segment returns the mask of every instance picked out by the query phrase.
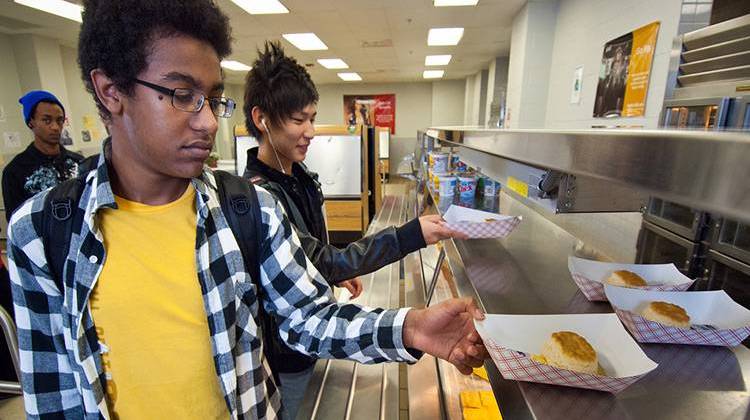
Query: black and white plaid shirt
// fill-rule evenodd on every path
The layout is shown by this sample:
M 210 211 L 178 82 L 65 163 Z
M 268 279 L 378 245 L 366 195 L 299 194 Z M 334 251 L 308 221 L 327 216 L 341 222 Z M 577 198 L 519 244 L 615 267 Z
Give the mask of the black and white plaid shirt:
M 217 377 L 232 419 L 276 419 L 279 414 L 280 398 L 264 357 L 257 320 L 259 302 L 280 320 L 281 336 L 296 350 L 326 358 L 343 358 L 364 363 L 391 361 L 416 361 L 403 346 L 402 327 L 408 309 L 392 310 L 370 309 L 351 304 L 337 304 L 329 287 L 306 257 L 282 209 L 265 190 L 256 187 L 261 208 L 263 229 L 260 249 L 262 300 L 243 264 L 239 247 L 221 210 L 212 172 L 206 169 L 200 179 L 191 180 L 196 190 L 197 225 L 195 257 L 207 316 Z M 88 302 L 107 256 L 96 213 L 102 208 L 117 208 L 107 174 L 107 164 L 102 154 L 97 169 L 89 173 L 77 211 L 84 212 L 82 228 L 73 234 L 64 272 L 67 285 L 62 293 L 52 279 L 40 236 L 45 192 L 40 193 L 20 207 L 13 216 L 8 231 L 8 253 L 19 340 L 24 400 L 28 418 L 107 419 L 111 417 L 105 399 L 106 382 L 100 353 L 107 350 L 98 341 Z M 185 361 L 185 368 L 202 361 Z M 164 251 L 165 264 L 169 264 L 169 251 Z

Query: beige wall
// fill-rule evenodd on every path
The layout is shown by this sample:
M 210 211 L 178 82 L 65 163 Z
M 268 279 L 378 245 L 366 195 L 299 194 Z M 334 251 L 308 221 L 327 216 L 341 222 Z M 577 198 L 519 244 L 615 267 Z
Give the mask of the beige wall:
M 558 5 L 558 0 L 529 0 L 514 19 L 509 64 L 508 112 L 510 117 L 506 119 L 509 128 L 542 128 L 545 123 L 545 114 L 548 95 L 548 82 L 552 68 L 551 61 Z M 566 45 L 562 53 L 567 54 L 570 49 L 575 49 L 576 45 Z
M 431 125 L 435 126 L 442 125 L 461 125 L 463 121 L 465 80 L 460 79 L 458 80 L 449 80 L 432 82 L 432 120 Z
M 73 129 L 70 129 L 74 142 L 74 148 L 81 151 L 85 155 L 100 153 L 101 143 L 107 136 L 105 128 L 99 117 L 93 96 L 85 89 L 77 61 L 77 52 L 74 48 L 62 47 L 60 49 L 68 94 L 68 102 L 66 106 L 69 114 L 68 118 Z M 91 142 L 82 142 L 82 132 L 86 128 L 91 132 Z M 88 128 L 84 122 L 84 117 L 88 122 Z
M 426 82 L 410 83 L 372 84 L 365 83 L 337 84 L 318 85 L 319 97 L 317 124 L 344 124 L 343 109 L 343 96 L 351 94 L 396 94 L 396 130 L 395 137 L 415 137 L 417 130 L 425 128 L 431 124 L 432 102 L 432 83 Z
M 16 154 L 22 150 L 32 139 L 30 132 L 24 123 L 20 105 L 17 100 L 21 95 L 21 91 L 19 75 L 16 69 L 16 62 L 11 37 L 4 34 L 0 34 L 0 57 L 4 57 L 0 62 L 0 107 L 2 107 L 0 119 L 0 151 L 2 158 L 3 164 L 7 163 Z M 19 133 L 21 140 L 19 147 L 7 147 L 4 138 L 4 133 Z
M 588 0 L 568 0 L 560 2 L 551 59 L 552 71 L 549 78 L 545 126 L 551 128 L 589 128 L 593 125 L 641 125 L 647 128 L 656 128 L 666 90 L 670 53 L 673 39 L 678 33 L 682 0 L 662 0 L 658 1 L 642 0 L 603 0 L 593 8 Z M 602 52 L 604 43 L 654 21 L 661 21 L 653 59 L 644 116 L 635 118 L 596 119 L 592 116 Z M 580 104 L 571 104 L 569 99 L 574 70 L 579 65 L 584 65 L 584 71 Z
M 403 157 L 414 150 L 417 131 L 436 125 L 460 124 L 463 118 L 464 98 L 464 80 L 442 80 L 433 82 L 393 83 L 387 84 L 347 83 L 318 85 L 319 97 L 317 124 L 336 124 L 340 125 L 344 123 L 343 108 L 343 95 L 356 94 L 396 94 L 396 134 L 392 137 L 389 152 L 391 164 L 391 173 L 394 173 Z

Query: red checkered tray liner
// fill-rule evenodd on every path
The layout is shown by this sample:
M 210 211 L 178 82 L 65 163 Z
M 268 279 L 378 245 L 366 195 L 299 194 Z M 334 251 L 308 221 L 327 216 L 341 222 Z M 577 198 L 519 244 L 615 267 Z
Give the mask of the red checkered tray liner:
M 699 345 L 726 346 L 735 347 L 750 335 L 750 327 L 745 327 L 721 330 L 685 329 L 667 326 L 648 320 L 637 314 L 626 310 L 622 310 L 615 307 L 615 311 L 622 322 L 638 342 L 647 343 L 665 343 Z
M 445 224 L 451 229 L 466 234 L 471 238 L 503 238 L 509 235 L 521 221 L 521 217 L 512 217 L 490 222 L 475 222 L 463 221 Z
M 489 352 L 499 371 L 505 379 L 520 381 L 550 384 L 579 388 L 597 390 L 615 394 L 623 390 L 638 380 L 644 375 L 628 377 L 614 377 L 593 375 L 571 371 L 536 362 L 527 355 L 523 353 L 497 345 L 493 340 L 487 340 L 485 345 Z
M 605 294 L 603 283 L 592 280 L 578 273 L 571 273 L 573 279 L 576 284 L 589 301 L 606 301 L 608 300 Z M 694 282 L 686 282 L 679 284 L 653 285 L 635 288 L 643 290 L 668 291 L 686 291 Z

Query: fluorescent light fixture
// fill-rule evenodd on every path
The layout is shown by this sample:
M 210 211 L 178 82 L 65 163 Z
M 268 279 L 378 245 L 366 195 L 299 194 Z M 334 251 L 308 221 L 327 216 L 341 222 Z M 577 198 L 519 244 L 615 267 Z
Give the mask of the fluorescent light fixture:
M 353 72 L 345 72 L 343 73 L 338 73 L 338 77 L 345 81 L 360 81 L 362 80 L 361 76 L 357 73 Z
M 80 5 L 61 0 L 14 0 L 16 3 L 69 19 L 79 22 L 82 22 L 82 18 L 81 14 L 83 9 Z
M 425 66 L 437 66 L 448 65 L 451 60 L 452 55 L 428 55 L 425 59 Z
M 337 58 L 333 58 L 331 59 L 319 59 L 317 60 L 319 64 L 328 69 L 345 69 L 350 67 L 342 60 Z
M 444 70 L 425 70 L 423 73 L 423 78 L 426 79 L 442 78 L 444 74 Z
M 299 49 L 304 51 L 307 50 L 327 50 L 328 48 L 323 41 L 318 38 L 314 33 L 297 33 L 293 34 L 283 34 L 282 36 L 289 42 Z
M 222 60 L 220 64 L 223 68 L 234 71 L 248 71 L 252 69 L 252 67 L 240 62 L 232 60 Z
M 232 0 L 232 2 L 250 14 L 278 14 L 289 13 L 289 10 L 281 3 L 277 0 Z
M 479 0 L 434 0 L 434 7 L 459 6 L 476 6 Z
M 428 37 L 428 46 L 446 46 L 457 45 L 463 36 L 464 28 L 433 28 L 429 30 Z

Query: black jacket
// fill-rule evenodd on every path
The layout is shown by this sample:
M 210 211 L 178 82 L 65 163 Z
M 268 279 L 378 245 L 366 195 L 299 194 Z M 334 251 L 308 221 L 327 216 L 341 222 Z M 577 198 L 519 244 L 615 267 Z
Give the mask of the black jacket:
M 375 234 L 367 236 L 341 249 L 328 244 L 327 233 L 323 211 L 323 195 L 316 174 L 307 170 L 304 164 L 293 164 L 293 176 L 285 175 L 263 163 L 257 158 L 258 148 L 248 150 L 245 178 L 271 192 L 284 208 L 291 222 L 295 227 L 305 253 L 321 274 L 332 285 L 376 270 L 401 259 L 410 253 L 426 246 L 418 219 L 413 219 L 399 228 L 388 227 Z M 300 209 L 296 203 L 314 203 L 314 208 Z M 313 211 L 312 217 L 307 216 L 305 210 Z
M 2 189 L 6 219 L 10 220 L 12 213 L 26 201 L 37 193 L 54 186 L 70 178 L 77 176 L 78 172 L 78 164 L 84 159 L 81 155 L 69 151 L 60 145 L 60 154 L 53 156 L 46 155 L 41 152 L 31 143 L 24 151 L 14 157 L 3 170 L 2 179 Z
M 368 236 L 350 244 L 346 248 L 340 249 L 329 244 L 323 211 L 323 195 L 316 174 L 307 170 L 304 164 L 293 164 L 293 176 L 286 175 L 266 165 L 257 158 L 258 148 L 248 149 L 245 178 L 269 191 L 281 204 L 298 235 L 304 252 L 321 274 L 331 285 L 371 272 L 400 259 L 412 252 L 426 246 L 418 219 L 413 220 L 399 228 L 389 227 L 373 235 Z M 314 365 L 315 358 L 298 353 L 285 346 L 276 332 L 276 339 L 271 341 L 271 347 L 266 354 L 272 369 L 277 373 L 291 373 L 300 372 Z

